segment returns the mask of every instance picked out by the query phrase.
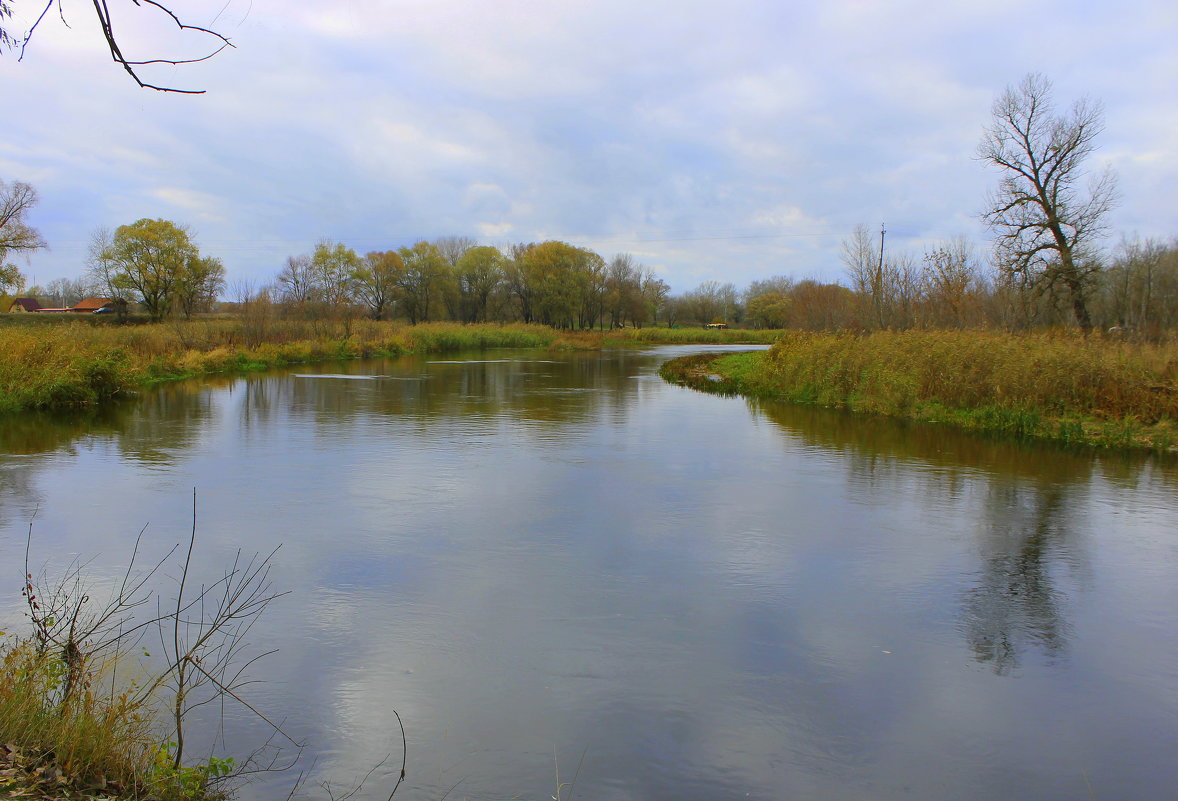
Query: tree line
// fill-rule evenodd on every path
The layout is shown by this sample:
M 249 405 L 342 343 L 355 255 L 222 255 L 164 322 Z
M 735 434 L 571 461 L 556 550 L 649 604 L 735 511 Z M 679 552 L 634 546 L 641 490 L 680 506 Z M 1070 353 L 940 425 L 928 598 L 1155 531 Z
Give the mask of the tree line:
M 77 279 L 57 279 L 26 293 L 63 307 L 89 295 L 133 299 L 151 319 L 264 305 L 275 314 L 308 320 L 358 316 L 410 322 L 534 322 L 569 329 L 720 324 L 770 329 L 851 330 L 988 327 L 1014 331 L 1075 324 L 1073 298 L 1053 285 L 993 265 L 965 237 L 956 237 L 917 254 L 881 252 L 880 236 L 861 224 L 842 243 L 842 257 L 846 272 L 844 283 L 779 276 L 756 280 L 743 288 L 713 280 L 675 296 L 654 272 L 623 252 L 607 261 L 593 251 L 558 241 L 512 245 L 501 250 L 458 235 L 360 255 L 342 243 L 323 240 L 308 253 L 291 256 L 271 280 L 260 284 L 240 281 L 229 287 L 221 260 L 201 254 L 187 229 L 165 220 L 141 220 L 113 231 L 98 231 L 91 246 L 89 274 Z M 1125 239 L 1087 280 L 1085 302 L 1091 325 L 1154 337 L 1178 327 L 1178 241 Z M 20 274 L 10 263 L 9 276 Z
M 373 251 L 362 256 L 340 242 L 323 240 L 310 252 L 289 257 L 273 281 L 260 287 L 236 286 L 237 303 L 271 303 L 288 315 L 316 318 L 362 314 L 374 319 L 403 319 L 413 324 L 434 321 L 482 322 L 515 321 L 545 324 L 561 329 L 640 326 L 657 322 L 670 287 L 628 254 L 618 254 L 608 261 L 594 251 L 559 241 L 511 245 L 503 249 L 479 244 L 469 237 L 452 236 L 385 251 Z
M 1099 105 L 1083 99 L 1057 114 L 1049 80 L 1030 74 L 997 98 L 976 154 L 1000 176 L 981 217 L 995 235 L 988 260 L 963 236 L 937 243 L 918 253 L 890 253 L 866 226 L 857 226 L 841 244 L 846 283 L 775 277 L 754 281 L 746 289 L 712 280 L 676 297 L 653 271 L 623 252 L 608 260 L 588 249 L 557 240 L 494 248 L 467 237 L 451 236 L 361 255 L 342 243 L 323 239 L 308 253 L 290 256 L 272 279 L 260 285 L 240 281 L 232 288 L 236 307 L 269 307 L 284 315 L 316 319 L 365 315 L 374 319 L 475 322 L 520 321 L 567 329 L 715 323 L 771 328 L 876 330 L 930 327 L 987 327 L 1016 330 L 1072 324 L 1086 331 L 1099 327 L 1155 337 L 1178 326 L 1178 241 L 1125 239 L 1110 253 L 1099 246 L 1108 233 L 1107 215 L 1118 199 L 1114 177 L 1108 170 L 1091 176 L 1084 168 L 1104 123 Z M 201 255 L 188 228 L 169 221 L 144 219 L 94 236 L 86 279 L 60 279 L 34 291 L 65 302 L 79 295 L 98 293 L 137 301 L 152 319 L 212 310 L 228 287 L 222 261 Z M 23 218 L 37 197 L 29 185 L 0 183 L 0 289 L 23 287 L 20 271 L 3 261 L 8 253 L 27 253 L 46 244 Z
M 766 328 L 789 327 L 813 330 L 865 330 L 931 328 L 988 328 L 1015 332 L 1054 327 L 1084 327 L 1154 338 L 1178 328 L 1178 240 L 1125 238 L 1085 278 L 1082 292 L 1086 326 L 1078 322 L 1072 291 L 1039 276 L 1020 273 L 982 257 L 978 248 L 964 237 L 956 237 L 919 252 L 881 253 L 879 233 L 860 225 L 842 243 L 847 286 L 781 277 L 753 282 L 743 296 L 744 306 L 729 306 L 749 326 Z

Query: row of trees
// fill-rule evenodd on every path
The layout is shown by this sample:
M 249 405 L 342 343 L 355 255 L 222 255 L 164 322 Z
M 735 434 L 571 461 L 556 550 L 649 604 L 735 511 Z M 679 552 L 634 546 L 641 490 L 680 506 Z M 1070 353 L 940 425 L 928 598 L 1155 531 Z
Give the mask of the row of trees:
M 266 297 L 280 304 L 288 313 L 303 316 L 328 316 L 363 312 L 374 319 L 403 318 L 412 323 L 445 320 L 468 322 L 519 320 L 567 328 L 639 326 L 656 321 L 669 290 L 666 284 L 626 253 L 607 262 L 596 252 L 559 241 L 514 245 L 504 250 L 479 244 L 465 237 L 447 237 L 394 250 L 371 252 L 361 256 L 339 242 L 323 241 L 311 253 L 290 257 L 271 285 L 258 290 L 247 288 L 240 299 Z
M 861 225 L 842 244 L 848 285 L 778 276 L 752 282 L 743 290 L 730 283 L 708 281 L 681 295 L 670 295 L 666 284 L 626 253 L 606 261 L 593 252 L 561 242 L 515 245 L 501 251 L 461 237 L 449 237 L 394 250 L 358 255 L 340 243 L 322 242 L 310 253 L 290 258 L 271 286 L 238 294 L 269 299 L 290 316 L 325 317 L 364 313 L 371 317 L 419 322 L 442 320 L 466 322 L 523 321 L 573 328 L 722 323 L 760 328 L 794 327 L 814 330 L 951 327 L 990 327 L 1018 330 L 1074 323 L 1074 298 L 1058 284 L 1027 280 L 980 257 L 978 248 L 961 236 L 917 254 L 881 254 L 880 237 Z M 1178 242 L 1125 241 L 1087 283 L 1084 297 L 1091 325 L 1155 334 L 1178 326 Z
M 1099 247 L 1117 191 L 1108 170 L 1089 177 L 1084 166 L 1104 125 L 1100 106 L 1082 99 L 1062 114 L 1055 113 L 1051 85 L 1043 76 L 1030 75 L 995 101 L 992 120 L 978 146 L 978 158 L 998 169 L 1001 178 L 982 216 L 995 235 L 992 259 L 986 264 L 967 240 L 957 237 L 918 254 L 890 254 L 865 226 L 857 227 L 841 248 L 850 286 L 777 277 L 755 282 L 744 291 L 712 280 L 679 297 L 670 297 L 667 285 L 626 253 L 607 261 L 593 251 L 558 241 L 514 245 L 501 250 L 458 236 L 361 256 L 341 243 L 323 241 L 310 253 L 291 257 L 269 287 L 239 287 L 239 300 L 276 302 L 287 314 L 318 317 L 365 314 L 377 319 L 400 317 L 410 322 L 519 320 L 569 328 L 718 322 L 777 327 L 880 329 L 885 328 L 990 326 L 1017 329 L 1072 323 L 1086 331 L 1096 326 L 1156 333 L 1178 326 L 1178 242 L 1129 241 L 1109 259 Z M 146 219 L 94 237 L 89 285 L 109 295 L 134 298 L 154 318 L 209 309 L 225 287 L 225 270 L 218 259 L 201 256 L 186 228 L 167 221 Z M 0 286 L 19 286 L 19 270 L 3 261 L 7 254 L 45 246 L 22 216 L 37 198 L 28 184 L 0 184 Z M 64 297 L 82 288 L 64 281 L 49 288 Z
M 953 238 L 918 255 L 884 253 L 879 237 L 860 225 L 842 245 L 849 286 L 778 276 L 754 282 L 742 291 L 732 284 L 709 281 L 679 296 L 670 296 L 667 285 L 626 253 L 607 261 L 592 251 L 558 241 L 517 245 L 501 250 L 458 236 L 360 256 L 341 243 L 322 241 L 311 253 L 290 257 L 269 287 L 237 286 L 238 299 L 274 303 L 284 315 L 306 318 L 366 315 L 376 319 L 537 322 L 568 328 L 723 323 L 761 328 L 795 327 L 815 330 L 987 326 L 1016 330 L 1069 323 L 1075 319 L 1075 298 L 1066 284 L 1033 278 L 982 259 L 965 238 Z M 98 231 L 91 244 L 90 273 L 82 279 L 58 279 L 28 292 L 63 307 L 92 294 L 135 299 L 153 319 L 213 310 L 227 285 L 221 260 L 201 255 L 188 230 L 169 221 L 144 219 L 112 231 Z M 1089 324 L 1156 335 L 1178 326 L 1178 242 L 1124 241 L 1108 263 L 1089 271 L 1083 293 Z M 3 241 L 12 253 L 44 246 L 36 232 L 12 213 Z M 36 199 L 31 189 L 19 185 L 19 197 Z M 19 270 L 9 265 L 14 287 L 20 282 Z
M 861 225 L 842 243 L 848 286 L 782 277 L 753 282 L 731 309 L 730 318 L 758 328 L 794 327 L 823 330 L 847 328 L 856 330 L 985 327 L 1016 331 L 1044 327 L 1077 325 L 1074 296 L 1066 286 L 1025 276 L 979 256 L 978 249 L 964 238 L 955 238 L 920 253 L 881 254 L 880 237 Z M 1155 337 L 1178 326 L 1178 241 L 1134 240 L 1124 240 L 1104 262 L 1085 279 L 1083 299 L 1089 326 Z M 729 285 L 719 296 L 733 298 L 736 290 Z M 691 300 L 700 290 L 683 297 Z

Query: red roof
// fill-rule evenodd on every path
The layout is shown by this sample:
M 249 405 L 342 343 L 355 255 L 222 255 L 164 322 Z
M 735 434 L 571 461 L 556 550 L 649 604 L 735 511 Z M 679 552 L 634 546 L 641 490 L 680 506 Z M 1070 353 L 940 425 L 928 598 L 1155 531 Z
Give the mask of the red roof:
M 30 312 L 39 310 L 41 307 L 38 301 L 34 298 L 17 298 L 13 300 L 12 306 L 19 306 L 26 311 Z
M 106 306 L 115 304 L 115 301 L 109 298 L 95 297 L 83 299 L 73 306 L 70 310 L 79 311 L 92 311 Z

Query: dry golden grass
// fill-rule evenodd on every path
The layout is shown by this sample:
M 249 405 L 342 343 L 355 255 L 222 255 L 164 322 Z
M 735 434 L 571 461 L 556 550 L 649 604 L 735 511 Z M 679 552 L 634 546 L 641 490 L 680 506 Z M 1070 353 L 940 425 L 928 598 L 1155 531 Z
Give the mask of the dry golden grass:
M 64 702 L 59 699 L 63 664 L 57 655 L 41 650 L 31 641 L 11 639 L 0 646 L 0 743 L 5 744 L 13 783 L 27 787 L 31 784 L 55 786 L 73 791 L 89 789 L 106 796 L 133 796 L 149 794 L 151 777 L 159 743 L 146 709 L 132 699 L 132 691 L 105 683 L 103 673 L 89 674 L 86 685 Z
M 285 320 L 262 314 L 141 325 L 98 325 L 83 319 L 23 320 L 0 325 L 0 413 L 32 409 L 93 405 L 153 382 L 209 374 L 380 355 L 503 348 L 595 349 L 612 344 L 772 342 L 780 332 L 650 328 L 603 332 L 558 331 L 542 325 L 429 323 L 412 326 L 399 322 L 360 320 Z
M 412 327 L 393 322 L 355 321 L 265 321 L 264 326 L 244 319 L 216 319 L 134 326 L 92 325 L 85 321 L 67 321 L 54 325 L 0 326 L 0 412 L 92 405 L 152 382 L 206 374 L 369 356 L 501 347 L 551 347 L 559 343 L 559 334 L 548 327 L 532 325 L 489 325 L 427 324 Z
M 767 352 L 720 358 L 706 368 L 729 379 L 724 386 L 741 392 L 872 413 L 958 424 L 968 427 L 1111 446 L 1139 445 L 1168 450 L 1174 442 L 1178 415 L 1178 346 L 1134 343 L 1062 333 L 1016 335 L 982 331 L 924 331 L 828 334 L 790 331 Z

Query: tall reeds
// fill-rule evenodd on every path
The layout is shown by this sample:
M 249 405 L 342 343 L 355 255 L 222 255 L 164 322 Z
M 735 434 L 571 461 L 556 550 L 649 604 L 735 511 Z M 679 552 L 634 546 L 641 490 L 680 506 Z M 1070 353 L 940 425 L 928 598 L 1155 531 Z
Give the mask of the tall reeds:
M 145 779 L 150 776 L 160 742 L 150 714 L 129 686 L 108 683 L 105 669 L 89 673 L 85 685 L 64 698 L 61 693 L 62 660 L 33 641 L 12 639 L 0 646 L 0 741 L 8 751 L 7 762 L 27 774 L 25 779 L 58 786 L 85 787 L 111 795 L 148 794 Z
M 1065 334 L 1015 334 L 945 330 L 935 331 L 877 332 L 869 335 L 786 332 L 768 352 L 725 357 L 710 362 L 705 370 L 722 378 L 721 389 L 892 416 L 943 422 L 1013 434 L 1113 446 L 1140 445 L 1166 450 L 1174 445 L 1178 414 L 1178 346 L 1139 344 Z
M 262 333 L 238 318 L 131 326 L 93 326 L 82 320 L 53 325 L 0 327 L 0 412 L 93 405 L 149 383 L 213 373 L 263 369 L 278 366 L 383 355 L 396 356 L 414 352 L 435 352 L 503 347 L 552 347 L 560 338 L 555 330 L 539 325 L 466 325 L 443 323 L 408 326 L 393 322 L 271 320 Z

